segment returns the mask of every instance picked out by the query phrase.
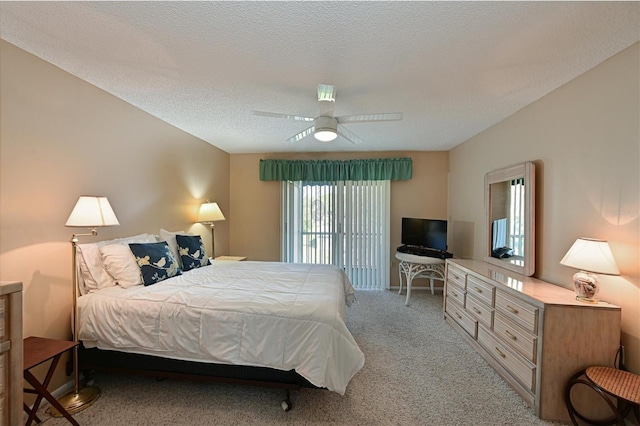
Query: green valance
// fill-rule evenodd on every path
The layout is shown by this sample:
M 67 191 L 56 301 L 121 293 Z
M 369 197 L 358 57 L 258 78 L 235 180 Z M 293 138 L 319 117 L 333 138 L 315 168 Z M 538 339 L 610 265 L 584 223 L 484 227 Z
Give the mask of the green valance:
M 408 180 L 412 178 L 412 158 L 384 158 L 382 159 L 336 160 L 282 160 L 276 159 L 260 160 L 260 181 L 303 181 L 314 182 L 347 181 L 394 180 Z

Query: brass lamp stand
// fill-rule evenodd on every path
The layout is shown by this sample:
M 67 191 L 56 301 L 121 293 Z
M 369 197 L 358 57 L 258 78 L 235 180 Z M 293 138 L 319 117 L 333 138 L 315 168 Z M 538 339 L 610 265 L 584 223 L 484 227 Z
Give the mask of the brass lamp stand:
M 78 344 L 73 349 L 74 383 L 74 391 L 58 399 L 59 403 L 64 407 L 69 414 L 74 414 L 81 411 L 94 403 L 98 398 L 100 394 L 100 388 L 93 386 L 87 386 L 80 388 L 78 357 Z M 73 341 L 77 343 L 79 341 L 77 324 L 78 312 L 77 303 L 79 282 L 78 277 L 77 250 L 78 236 L 96 236 L 98 231 L 94 228 L 90 233 L 78 234 L 73 234 L 70 241 L 72 246 L 73 282 L 73 304 L 72 327 Z M 51 414 L 55 417 L 62 417 L 62 415 L 55 407 L 51 407 Z
M 72 249 L 72 284 L 73 308 L 71 322 L 73 342 L 79 343 L 78 318 L 78 299 L 79 285 L 77 251 L 78 236 L 97 236 L 97 227 L 114 226 L 120 225 L 106 197 L 100 196 L 80 196 L 65 225 L 69 227 L 83 227 L 91 229 L 89 233 L 74 233 L 70 241 Z M 74 386 L 73 391 L 58 400 L 61 406 L 71 415 L 81 411 L 90 406 L 97 400 L 100 394 L 100 389 L 92 386 L 87 386 L 80 388 L 78 354 L 79 344 L 73 348 Z M 51 414 L 56 417 L 63 416 L 55 407 L 51 407 Z
M 212 238 L 212 249 L 211 258 L 215 260 L 215 250 L 214 227 L 214 221 L 221 221 L 225 220 L 225 218 L 219 207 L 217 203 L 211 202 L 207 199 L 206 202 L 201 205 L 197 222 L 210 225 Z
M 215 245 L 214 228 L 214 224 L 212 221 L 210 224 L 212 239 L 212 258 L 215 259 Z

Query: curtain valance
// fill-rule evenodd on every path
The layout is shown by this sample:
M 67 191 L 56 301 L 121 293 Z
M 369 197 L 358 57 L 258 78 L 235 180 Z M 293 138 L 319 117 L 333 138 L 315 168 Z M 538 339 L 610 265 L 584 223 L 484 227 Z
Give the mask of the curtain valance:
M 382 159 L 335 160 L 282 160 L 276 159 L 260 160 L 260 181 L 304 181 L 313 182 L 346 181 L 393 180 L 408 180 L 412 178 L 412 158 L 384 158 Z

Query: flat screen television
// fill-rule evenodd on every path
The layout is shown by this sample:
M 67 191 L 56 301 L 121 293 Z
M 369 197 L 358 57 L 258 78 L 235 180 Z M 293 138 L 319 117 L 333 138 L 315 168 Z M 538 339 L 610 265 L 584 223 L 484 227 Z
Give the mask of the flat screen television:
M 435 249 L 447 251 L 447 221 L 443 220 L 408 218 L 402 218 L 402 229 L 401 240 L 402 244 L 409 246 L 415 246 Z

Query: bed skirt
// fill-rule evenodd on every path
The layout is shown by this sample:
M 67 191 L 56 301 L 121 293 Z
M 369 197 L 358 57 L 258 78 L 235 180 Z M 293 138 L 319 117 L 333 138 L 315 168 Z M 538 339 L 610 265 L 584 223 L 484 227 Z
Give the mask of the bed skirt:
M 173 359 L 93 348 L 87 349 L 81 344 L 79 350 L 79 370 L 86 372 L 93 370 L 158 377 L 162 377 L 203 381 L 212 381 L 287 389 L 318 388 L 293 370 L 284 371 L 263 367 L 244 366 L 196 362 Z

